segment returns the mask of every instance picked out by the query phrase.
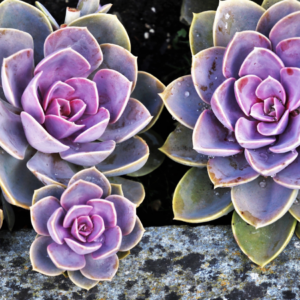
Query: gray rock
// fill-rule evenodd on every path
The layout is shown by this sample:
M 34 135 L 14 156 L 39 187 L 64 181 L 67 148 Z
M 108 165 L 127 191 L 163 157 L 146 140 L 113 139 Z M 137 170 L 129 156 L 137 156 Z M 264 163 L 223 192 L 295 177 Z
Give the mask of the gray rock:
M 187 226 L 165 227 L 148 228 L 140 244 L 134 249 L 128 257 L 121 261 L 119 270 L 112 282 L 103 282 L 89 291 L 83 290 L 77 287 L 67 278 L 62 275 L 57 277 L 47 277 L 32 270 L 28 254 L 30 246 L 35 236 L 35 232 L 27 230 L 11 233 L 4 231 L 0 231 L 0 299 L 28 299 L 57 300 L 75 299 L 122 300 L 131 299 L 136 300 L 149 299 L 153 300 L 202 299 L 226 300 L 271 299 L 300 299 L 299 280 L 300 264 L 299 260 L 300 255 L 295 235 L 287 248 L 271 263 L 264 268 L 260 268 L 250 261 L 239 249 L 235 242 L 229 226 L 204 226 L 191 228 Z

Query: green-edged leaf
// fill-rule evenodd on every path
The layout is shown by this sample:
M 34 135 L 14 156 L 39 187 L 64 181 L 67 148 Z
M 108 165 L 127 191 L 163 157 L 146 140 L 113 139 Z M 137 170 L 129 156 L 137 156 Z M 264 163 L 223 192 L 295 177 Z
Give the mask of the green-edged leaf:
M 130 250 L 123 252 L 119 251 L 117 254 L 117 255 L 120 261 L 121 260 L 125 258 L 130 254 Z
M 110 9 L 112 6 L 112 4 L 108 3 L 110 4 L 103 5 L 98 12 L 99 13 L 107 13 Z
M 298 221 L 295 232 L 296 236 L 300 239 L 300 224 Z
M 149 154 L 149 148 L 146 142 L 141 138 L 136 136 L 119 144 L 117 144 L 115 150 L 102 162 L 95 167 L 107 177 L 114 176 L 119 176 L 134 172 L 144 166 L 148 158 Z
M 289 210 L 289 211 L 294 218 L 299 222 L 300 220 L 300 203 L 298 199 L 298 197 L 297 197 L 293 204 Z
M 124 197 L 131 201 L 132 202 L 138 207 L 143 201 L 145 197 L 145 192 L 144 187 L 141 183 L 127 179 L 120 177 L 110 177 L 108 178 L 111 183 L 117 184 L 121 184 L 124 195 Z
M 45 6 L 40 3 L 41 2 L 36 1 L 35 4 L 45 15 L 48 19 L 52 25 L 55 30 L 59 29 L 59 25 L 54 18 L 50 13 Z
M 42 199 L 49 196 L 52 196 L 58 199 L 60 199 L 60 198 L 62 194 L 65 190 L 65 188 L 60 185 L 53 184 L 51 185 L 47 185 L 39 189 L 35 190 L 32 199 L 32 205 L 33 205 Z
M 144 132 L 151 128 L 155 124 L 161 113 L 164 105 L 159 93 L 161 93 L 165 90 L 165 86 L 158 79 L 147 72 L 139 71 L 136 85 L 134 90 L 131 96 L 132 97 L 140 101 L 148 109 L 150 113 L 153 118 L 149 124 L 141 131 Z
M 233 210 L 233 206 L 231 202 L 230 192 L 230 188 L 213 189 L 213 186 L 208 176 L 206 168 L 191 168 L 184 176 L 177 185 L 173 198 L 173 203 L 174 219 L 192 223 L 199 223 L 211 221 L 227 214 Z
M 52 27 L 47 17 L 38 9 L 33 6 L 26 3 L 22 1 L 14 0 L 5 0 L 0 5 L 0 28 L 11 28 L 18 29 L 24 31 L 28 33 L 33 37 L 34 43 L 34 55 L 36 64 L 43 59 L 44 55 L 43 49 L 45 40 L 52 31 Z
M 198 53 L 198 52 L 213 46 L 213 35 L 212 30 L 216 12 L 214 11 L 206 11 L 198 14 L 194 14 L 189 33 L 189 38 L 191 51 L 193 56 L 194 55 Z
M 198 13 L 209 10 L 216 10 L 218 6 L 219 2 L 219 0 L 200 1 L 198 0 L 183 0 L 182 3 L 180 20 L 182 23 L 190 25 L 192 21 L 193 17 L 193 13 Z
M 152 172 L 160 166 L 163 162 L 165 158 L 165 155 L 159 151 L 159 147 L 161 147 L 163 143 L 161 136 L 152 130 L 143 133 L 138 136 L 140 136 L 144 139 L 149 147 L 150 151 L 150 154 L 148 159 L 146 163 L 143 167 L 136 171 L 126 175 L 133 177 L 139 177 L 144 176 Z
M 232 220 L 232 228 L 235 239 L 241 249 L 248 257 L 252 261 L 262 267 L 263 267 L 269 263 L 281 253 L 290 241 L 294 233 L 297 221 L 288 213 L 287 213 L 280 219 L 272 224 L 262 228 L 256 229 L 254 227 L 250 226 L 235 212 L 234 212 Z
M 15 223 L 15 216 L 14 211 L 12 207 L 5 199 L 4 195 L 1 192 L 1 199 L 3 210 L 3 212 L 4 218 L 8 226 L 8 228 L 11 232 Z M 1 227 L 1 220 L 0 221 L 0 229 Z M 0 218 L 1 219 L 1 215 Z
M 261 6 L 265 9 L 267 10 L 269 8 L 273 5 L 277 3 L 283 1 L 281 0 L 264 0 Z
M 298 193 L 298 190 L 289 189 L 278 184 L 270 177 L 265 178 L 261 176 L 252 181 L 232 188 L 231 196 L 234 207 L 237 212 L 244 220 L 246 222 L 250 224 L 256 228 L 260 228 L 272 224 L 283 216 L 289 210 L 296 198 Z
M 98 284 L 99 281 L 95 280 L 92 280 L 87 278 L 81 274 L 80 270 L 76 270 L 78 271 L 67 271 L 67 274 L 70 279 L 73 283 L 81 288 L 88 290 L 89 290 Z
M 117 184 L 111 183 L 111 194 L 113 195 L 117 195 L 124 196 L 122 188 L 122 185 L 121 184 Z
M 2 210 L 0 208 L 0 230 L 2 226 L 3 225 L 4 215 Z
M 193 131 L 179 123 L 176 128 L 168 137 L 165 143 L 159 150 L 165 154 L 171 159 L 181 164 L 194 167 L 205 167 L 207 164 L 208 156 L 200 154 L 193 149 L 192 138 Z
M 79 0 L 78 2 L 77 9 L 80 10 L 80 15 L 83 16 L 90 14 L 96 13 L 98 9 L 100 4 L 100 0 Z
M 131 50 L 130 41 L 127 33 L 124 27 L 115 15 L 103 14 L 93 14 L 81 17 L 72 22 L 68 26 L 88 27 L 88 29 L 94 36 L 100 45 L 105 43 L 109 43 L 118 45 L 130 51 Z
M 34 155 L 35 152 L 36 151 L 29 147 L 26 152 L 24 160 L 20 160 L 16 159 L 4 151 L 0 149 L 0 184 L 3 192 L 7 201 L 12 204 L 18 206 L 29 209 L 32 204 L 32 197 L 34 190 L 38 189 L 44 185 L 29 171 L 26 165 L 29 159 Z

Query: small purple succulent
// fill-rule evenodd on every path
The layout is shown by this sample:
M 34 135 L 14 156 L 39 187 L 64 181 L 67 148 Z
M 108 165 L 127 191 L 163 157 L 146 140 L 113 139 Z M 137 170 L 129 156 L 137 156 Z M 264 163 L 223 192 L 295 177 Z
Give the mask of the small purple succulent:
M 233 220 L 233 231 L 239 245 L 257 264 L 264 265 L 276 257 L 288 242 L 294 232 L 296 223 L 294 218 L 300 221 L 300 207 L 294 204 L 300 185 L 300 160 L 298 156 L 300 143 L 300 91 L 298 87 L 300 79 L 300 3 L 295 0 L 273 1 L 271 8 L 266 0 L 262 7 L 251 1 L 243 0 L 220 1 L 217 11 L 207 11 L 194 15 L 190 30 L 190 41 L 193 58 L 191 75 L 177 79 L 168 86 L 162 95 L 165 105 L 176 120 L 181 123 L 168 139 L 162 150 L 173 159 L 184 164 L 197 167 L 207 166 L 207 170 L 191 169 L 178 185 L 174 195 L 173 205 L 175 218 L 191 222 L 204 222 L 218 218 L 235 209 Z M 285 232 L 274 234 L 275 238 L 270 241 L 270 245 L 255 250 L 250 241 L 253 228 L 262 228 L 257 234 L 257 244 L 266 232 L 271 235 L 279 228 L 284 228 Z M 215 188 L 223 188 L 212 191 L 210 185 L 211 181 Z M 254 226 L 244 227 L 245 222 Z M 278 237 L 281 243 L 275 245 Z
M 72 177 L 66 189 L 56 185 L 45 186 L 36 192 L 31 209 L 31 218 L 33 227 L 39 235 L 33 243 L 30 250 L 30 257 L 34 270 L 46 275 L 55 276 L 67 271 L 70 278 L 75 284 L 83 288 L 89 289 L 100 281 L 112 279 L 117 271 L 119 263 L 117 251 L 127 252 L 137 244 L 142 237 L 144 230 L 142 225 L 136 214 L 136 205 L 123 196 L 111 194 L 111 185 L 104 175 L 94 168 L 82 170 Z
M 0 184 L 7 202 L 29 209 L 33 191 L 42 185 L 39 180 L 44 184 L 56 183 L 66 185 L 75 172 L 85 167 L 95 166 L 107 176 L 118 176 L 138 171 L 145 165 L 149 157 L 149 147 L 142 137 L 136 135 L 149 130 L 160 115 L 163 104 L 157 93 L 164 91 L 164 86 L 154 76 L 137 70 L 137 58 L 130 53 L 130 41 L 126 31 L 116 16 L 105 14 L 112 5 L 100 6 L 99 0 L 79 1 L 77 9 L 73 9 L 66 16 L 67 22 L 61 28 L 43 5 L 37 2 L 38 9 L 22 1 L 16 0 L 7 0 L 0 3 L 0 63 L 1 67 L 0 108 L 0 146 L 4 151 L 0 151 Z M 156 167 L 145 167 L 143 174 L 147 174 Z M 153 136 L 150 130 L 147 135 Z

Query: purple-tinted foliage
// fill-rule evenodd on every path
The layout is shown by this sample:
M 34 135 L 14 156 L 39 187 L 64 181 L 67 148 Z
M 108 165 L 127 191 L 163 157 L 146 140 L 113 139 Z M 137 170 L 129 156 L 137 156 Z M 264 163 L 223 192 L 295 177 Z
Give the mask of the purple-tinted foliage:
M 105 176 L 94 168 L 83 170 L 71 178 L 68 186 L 58 199 L 58 194 L 46 186 L 39 190 L 44 197 L 35 202 L 31 209 L 31 218 L 33 227 L 39 235 L 32 245 L 30 252 L 32 264 L 35 270 L 47 275 L 56 275 L 66 271 L 71 272 L 78 271 L 83 277 L 74 282 L 84 288 L 91 288 L 86 282 L 94 281 L 94 285 L 100 280 L 111 280 L 118 269 L 118 258 L 116 254 L 119 251 L 128 251 L 139 242 L 143 234 L 144 230 L 136 214 L 136 205 L 126 198 L 119 195 L 110 195 L 111 187 Z

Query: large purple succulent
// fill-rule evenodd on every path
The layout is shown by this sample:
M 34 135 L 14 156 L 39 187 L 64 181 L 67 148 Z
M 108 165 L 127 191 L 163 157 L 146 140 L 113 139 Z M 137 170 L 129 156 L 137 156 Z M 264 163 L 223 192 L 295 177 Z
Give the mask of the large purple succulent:
M 207 166 L 208 178 L 205 170 L 193 169 L 188 172 L 179 184 L 175 192 L 173 203 L 175 218 L 192 222 L 203 222 L 218 218 L 230 212 L 234 207 L 236 212 L 233 217 L 233 231 L 242 250 L 250 256 L 252 260 L 261 265 L 265 265 L 280 253 L 291 237 L 296 225 L 294 218 L 300 220 L 299 206 L 293 205 L 300 187 L 300 160 L 298 156 L 300 141 L 300 95 L 299 91 L 300 69 L 300 3 L 295 0 L 285 0 L 268 7 L 268 1 L 263 4 L 267 10 L 251 1 L 241 0 L 221 1 L 216 12 L 210 11 L 195 14 L 190 31 L 190 40 L 193 57 L 191 76 L 185 76 L 171 83 L 161 96 L 170 112 L 181 124 L 170 136 L 162 150 L 175 160 L 187 165 L 199 167 Z M 256 233 L 257 242 L 267 233 L 276 236 L 260 248 L 251 247 L 250 236 L 254 230 L 260 228 Z M 210 181 L 218 188 L 224 189 L 211 190 Z M 254 227 L 244 226 L 245 221 Z M 285 228 L 279 234 L 277 228 Z
M 112 190 L 111 185 L 104 175 L 94 168 L 82 170 L 72 177 L 66 189 L 56 185 L 48 185 L 35 192 L 31 209 L 31 218 L 33 227 L 39 235 L 33 243 L 30 250 L 30 257 L 34 270 L 46 275 L 53 276 L 61 274 L 67 270 L 70 278 L 75 284 L 83 288 L 89 289 L 95 285 L 101 280 L 111 280 L 117 271 L 119 263 L 117 251 L 127 252 L 137 244 L 142 237 L 144 230 L 142 225 L 136 214 L 136 205 L 122 195 L 111 194 Z
M 138 171 L 145 165 L 149 156 L 149 146 L 140 136 L 134 136 L 142 131 L 147 131 L 154 124 L 162 110 L 163 104 L 158 95 L 165 87 L 150 74 L 137 71 L 137 58 L 130 53 L 130 43 L 127 33 L 117 17 L 106 13 L 111 6 L 100 6 L 99 0 L 79 1 L 77 9 L 67 10 L 66 23 L 60 28 L 54 19 L 42 4 L 36 3 L 40 10 L 24 2 L 16 0 L 5 0 L 0 5 L 0 65 L 2 66 L 0 96 L 0 145 L 2 149 L 0 157 L 0 182 L 6 201 L 28 209 L 31 204 L 31 193 L 42 185 L 35 176 L 45 184 L 58 183 L 65 186 L 76 171 L 84 167 L 95 166 L 107 176 L 118 176 Z M 156 166 L 144 169 L 144 173 L 150 173 Z M 150 131 L 146 133 L 156 139 Z

